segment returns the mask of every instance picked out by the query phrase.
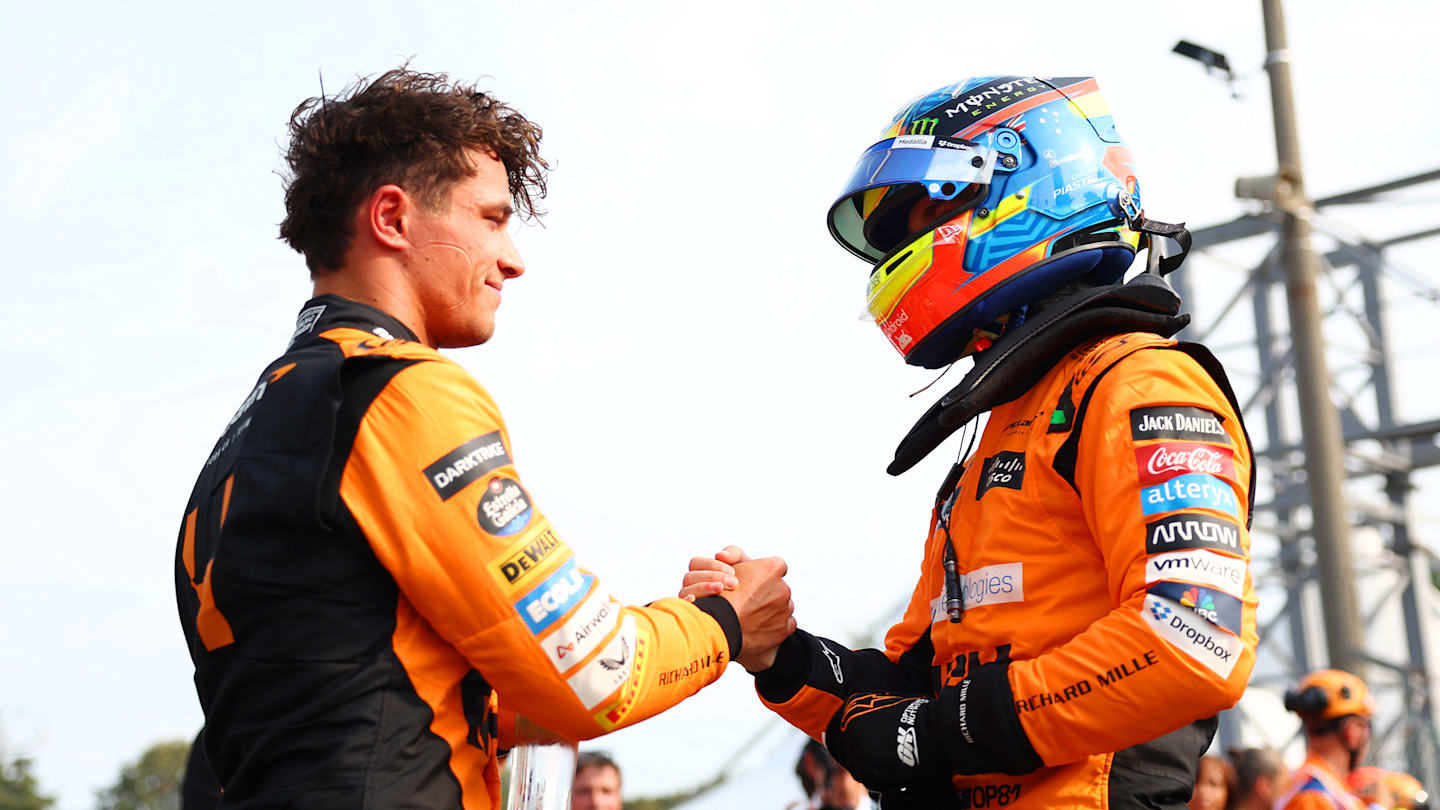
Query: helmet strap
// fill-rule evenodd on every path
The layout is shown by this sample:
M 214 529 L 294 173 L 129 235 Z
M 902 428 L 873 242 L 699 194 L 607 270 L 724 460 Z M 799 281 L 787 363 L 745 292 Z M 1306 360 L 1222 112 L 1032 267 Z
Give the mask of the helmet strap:
M 1177 269 L 1188 255 L 1192 242 L 1192 237 L 1184 223 L 1175 224 L 1162 222 L 1146 218 L 1143 211 L 1135 218 L 1127 223 L 1130 228 L 1144 235 L 1148 252 L 1146 273 L 1163 276 Z M 1163 237 L 1175 241 L 1180 247 L 1180 252 L 1173 256 L 1161 256 L 1154 237 Z

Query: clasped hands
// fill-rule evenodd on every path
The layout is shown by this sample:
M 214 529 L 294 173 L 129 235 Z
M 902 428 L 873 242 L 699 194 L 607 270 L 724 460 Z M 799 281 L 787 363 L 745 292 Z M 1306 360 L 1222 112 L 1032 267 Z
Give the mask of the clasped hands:
M 710 596 L 721 596 L 734 608 L 741 627 L 742 650 L 735 660 L 751 673 L 767 669 L 773 664 L 779 644 L 798 627 L 793 616 L 794 606 L 789 586 L 782 580 L 788 569 L 783 559 L 776 557 L 750 559 L 739 546 L 730 545 L 713 557 L 692 557 L 678 595 L 688 601 Z

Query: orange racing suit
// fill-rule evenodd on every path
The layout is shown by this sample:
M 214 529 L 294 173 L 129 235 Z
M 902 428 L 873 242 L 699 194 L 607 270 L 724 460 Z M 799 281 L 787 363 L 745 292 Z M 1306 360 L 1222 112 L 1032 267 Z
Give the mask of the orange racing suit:
M 517 472 L 507 429 L 492 399 L 463 368 L 422 343 L 400 322 L 370 307 L 327 294 L 307 303 L 287 352 L 268 366 L 227 427 L 201 472 L 182 523 L 175 559 L 177 598 L 206 720 L 205 751 L 224 790 L 220 807 L 408 808 L 481 810 L 499 806 L 498 756 L 515 711 L 573 740 L 594 737 L 665 710 L 717 679 L 741 643 L 735 611 L 718 596 L 689 602 L 667 597 L 642 608 L 625 606 L 587 569 L 542 513 Z
M 1218 365 L 1205 350 L 1142 332 L 1088 341 L 1072 351 L 1021 397 L 992 409 L 977 451 L 966 466 L 953 471 L 938 499 L 918 583 L 902 619 L 887 635 L 885 650 L 856 650 L 798 631 L 782 644 L 774 667 L 757 675 L 757 691 L 767 705 L 818 740 L 831 722 L 882 708 L 872 700 L 860 711 L 847 699 L 881 693 L 937 698 L 943 688 L 958 686 L 971 711 L 940 722 L 957 723 L 967 739 L 983 725 L 1009 732 L 976 743 L 994 769 L 983 773 L 954 762 L 955 807 L 1180 807 L 1189 799 L 1197 762 L 1213 737 L 1216 713 L 1236 703 L 1250 675 L 1256 643 L 1256 600 L 1248 565 L 1248 495 L 1253 486 L 1249 443 Z M 913 765 L 915 740 L 899 726 L 898 760 Z M 952 546 L 955 573 L 948 582 L 944 564 Z M 956 602 L 962 608 L 954 622 L 945 609 Z M 905 713 L 913 724 L 917 702 Z

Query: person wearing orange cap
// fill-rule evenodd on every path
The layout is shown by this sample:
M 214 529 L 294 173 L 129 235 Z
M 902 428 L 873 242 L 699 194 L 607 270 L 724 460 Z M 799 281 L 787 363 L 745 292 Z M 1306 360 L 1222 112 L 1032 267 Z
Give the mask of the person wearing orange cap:
M 1307 755 L 1304 764 L 1294 772 L 1289 787 L 1276 803 L 1277 810 L 1365 810 L 1367 803 L 1346 783 L 1346 778 L 1364 758 L 1370 745 L 1373 701 L 1364 683 L 1355 675 L 1339 670 L 1322 670 L 1306 675 L 1295 690 L 1287 691 L 1284 701 L 1286 709 L 1300 715 L 1305 735 Z

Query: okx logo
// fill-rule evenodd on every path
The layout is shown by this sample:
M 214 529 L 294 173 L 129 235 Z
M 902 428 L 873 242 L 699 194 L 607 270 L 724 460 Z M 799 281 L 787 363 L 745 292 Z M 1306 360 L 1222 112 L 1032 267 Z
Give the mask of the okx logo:
M 1151 594 L 1164 597 L 1179 604 L 1213 624 L 1239 636 L 1241 630 L 1243 605 L 1240 599 L 1218 590 L 1200 587 L 1192 584 L 1172 581 L 1162 581 L 1151 584 L 1147 591 Z

